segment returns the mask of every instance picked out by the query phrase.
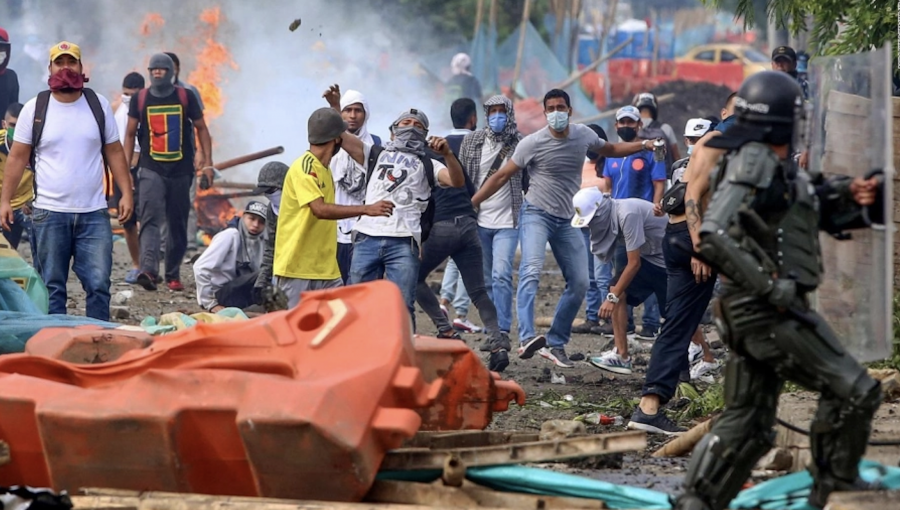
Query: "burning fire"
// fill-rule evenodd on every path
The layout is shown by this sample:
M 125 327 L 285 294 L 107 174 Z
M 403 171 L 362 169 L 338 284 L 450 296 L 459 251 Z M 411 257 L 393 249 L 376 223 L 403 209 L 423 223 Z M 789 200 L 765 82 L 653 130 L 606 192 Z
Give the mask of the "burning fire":
M 222 19 L 220 8 L 217 6 L 203 11 L 200 16 L 200 20 L 205 26 L 201 27 L 202 36 L 205 40 L 196 58 L 196 67 L 187 78 L 187 82 L 198 88 L 205 107 L 204 116 L 207 120 L 221 116 L 223 112 L 225 99 L 220 88 L 221 78 L 220 71 L 223 67 L 227 66 L 234 70 L 239 68 L 232 58 L 230 51 L 221 43 L 215 40 L 219 25 Z
M 141 24 L 140 33 L 144 36 L 149 36 L 161 28 L 165 23 L 165 21 L 159 13 L 148 13 L 144 18 Z

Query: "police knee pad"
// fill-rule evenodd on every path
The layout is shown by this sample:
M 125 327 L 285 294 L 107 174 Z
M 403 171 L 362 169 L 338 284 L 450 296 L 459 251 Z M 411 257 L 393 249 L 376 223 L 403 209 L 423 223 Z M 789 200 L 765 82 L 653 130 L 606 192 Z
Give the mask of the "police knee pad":
M 853 395 L 850 400 L 850 404 L 854 410 L 861 413 L 872 414 L 877 410 L 883 400 L 883 396 L 880 383 L 868 375 L 868 373 L 862 372 L 854 384 L 853 391 Z
M 684 483 L 686 494 L 699 499 L 713 510 L 725 509 L 741 489 L 756 463 L 774 444 L 774 432 L 757 430 L 741 444 L 729 445 L 722 443 L 718 435 L 711 433 L 705 435 L 694 449 Z

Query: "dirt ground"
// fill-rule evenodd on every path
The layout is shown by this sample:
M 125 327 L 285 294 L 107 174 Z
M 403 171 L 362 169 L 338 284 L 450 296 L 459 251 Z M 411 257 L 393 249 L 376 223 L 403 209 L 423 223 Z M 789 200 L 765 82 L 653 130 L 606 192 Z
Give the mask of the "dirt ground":
M 586 362 L 579 362 L 574 369 L 560 369 L 538 356 L 530 360 L 520 360 L 512 354 L 510 365 L 503 376 L 520 384 L 526 390 L 527 402 L 522 408 L 512 403 L 509 411 L 496 414 L 490 429 L 538 431 L 544 421 L 554 419 L 570 420 L 587 413 L 598 412 L 614 417 L 621 416 L 626 423 L 639 398 L 650 352 L 637 353 L 634 374 L 629 376 L 615 375 L 601 371 Z M 621 484 L 678 493 L 687 464 L 687 458 L 667 459 L 653 459 L 649 455 L 667 441 L 665 437 L 649 435 L 647 451 L 545 466 L 553 469 Z M 130 265 L 124 241 L 115 242 L 112 294 L 129 288 L 135 294 L 128 304 L 130 317 L 119 322 L 138 325 L 144 317 L 175 311 L 190 313 L 201 311 L 196 302 L 194 282 L 190 264 L 181 265 L 185 292 L 171 292 L 163 287 L 158 292 L 148 292 L 136 286 L 124 284 L 124 277 Z M 551 317 L 564 286 L 564 282 L 549 250 L 536 303 L 535 317 Z M 806 429 L 815 411 L 817 396 L 806 391 L 783 395 L 780 417 Z M 877 439 L 900 439 L 900 422 L 897 418 L 898 405 L 885 403 L 880 409 L 875 423 L 873 437 Z M 598 355 L 605 349 L 610 340 L 603 337 L 590 335 L 573 335 L 567 350 L 568 354 L 582 353 L 587 358 Z M 84 315 L 84 292 L 72 274 L 69 284 L 69 314 Z M 900 447 L 871 447 L 867 456 L 890 465 L 896 465 L 900 456 Z M 420 310 L 416 316 L 420 334 L 432 334 L 436 332 L 430 320 Z M 624 426 L 588 425 L 588 432 L 600 433 L 624 430 Z M 483 335 L 465 335 L 466 342 L 476 350 Z M 429 279 L 435 287 L 439 284 L 442 274 L 436 271 Z M 19 251 L 26 259 L 30 259 L 27 244 L 23 243 Z M 684 400 L 675 399 L 668 407 L 676 409 L 685 404 Z M 553 384 L 550 379 L 560 375 L 565 377 L 565 384 Z M 474 306 L 468 317 L 474 322 L 479 323 Z M 682 421 L 682 425 L 690 427 L 706 417 L 691 421 Z M 723 361 L 726 352 L 717 349 L 716 356 Z

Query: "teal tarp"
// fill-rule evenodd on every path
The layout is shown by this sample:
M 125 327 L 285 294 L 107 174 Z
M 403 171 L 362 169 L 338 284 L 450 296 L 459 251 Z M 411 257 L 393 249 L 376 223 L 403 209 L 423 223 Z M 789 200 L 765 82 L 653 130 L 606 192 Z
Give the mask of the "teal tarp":
M 521 466 L 500 466 L 496 467 L 469 468 L 466 472 L 470 481 L 499 490 L 553 496 L 576 497 L 601 500 L 611 509 L 629 509 L 666 510 L 672 508 L 668 494 L 654 490 L 618 485 L 588 478 L 541 469 Z M 812 484 L 811 475 L 805 471 L 783 476 L 757 485 L 740 493 L 732 502 L 730 507 L 736 509 L 750 509 L 754 508 L 771 509 L 814 510 L 805 502 Z M 883 466 L 873 461 L 864 461 L 860 463 L 861 477 L 868 482 L 879 480 L 887 489 L 900 490 L 900 468 Z M 430 482 L 440 478 L 440 471 L 396 471 L 379 473 L 378 479 L 424 482 Z

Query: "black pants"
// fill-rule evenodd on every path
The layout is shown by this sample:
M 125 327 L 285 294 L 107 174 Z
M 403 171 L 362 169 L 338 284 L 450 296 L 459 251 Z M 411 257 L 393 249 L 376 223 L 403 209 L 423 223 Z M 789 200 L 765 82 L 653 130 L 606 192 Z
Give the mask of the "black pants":
M 686 222 L 668 225 L 663 245 L 663 250 L 667 268 L 667 294 L 665 314 L 666 319 L 662 327 L 660 334 L 654 343 L 642 393 L 644 395 L 652 394 L 659 396 L 661 404 L 665 404 L 674 396 L 681 372 L 689 368 L 687 353 L 691 338 L 699 325 L 711 298 L 716 279 L 714 274 L 705 282 L 697 284 L 691 267 L 691 259 L 688 254 L 671 245 L 673 238 L 688 247 L 693 245 Z
M 139 171 L 139 210 L 140 230 L 139 234 L 141 257 L 141 271 L 156 276 L 159 271 L 159 252 L 161 244 L 161 227 L 166 224 L 167 231 L 165 259 L 165 281 L 180 280 L 180 267 L 187 248 L 187 224 L 190 207 L 190 188 L 193 178 L 191 174 L 171 176 L 164 176 L 143 167 Z
M 453 259 L 459 269 L 464 285 L 488 332 L 493 335 L 499 335 L 499 329 L 496 308 L 488 296 L 484 281 L 482 250 L 477 225 L 477 221 L 474 217 L 462 216 L 451 220 L 436 222 L 431 229 L 428 239 L 424 244 L 417 285 L 416 300 L 440 332 L 452 329 L 450 323 L 441 310 L 438 300 L 425 281 L 428 275 L 449 257 Z
M 215 293 L 216 299 L 219 305 L 227 307 L 234 307 L 244 309 L 254 304 L 253 293 L 253 289 L 259 274 L 258 270 L 253 272 L 246 272 L 226 284 Z
M 344 285 L 349 285 L 351 261 L 352 261 L 353 247 L 352 243 L 339 243 L 337 245 L 337 260 L 340 272 Z

